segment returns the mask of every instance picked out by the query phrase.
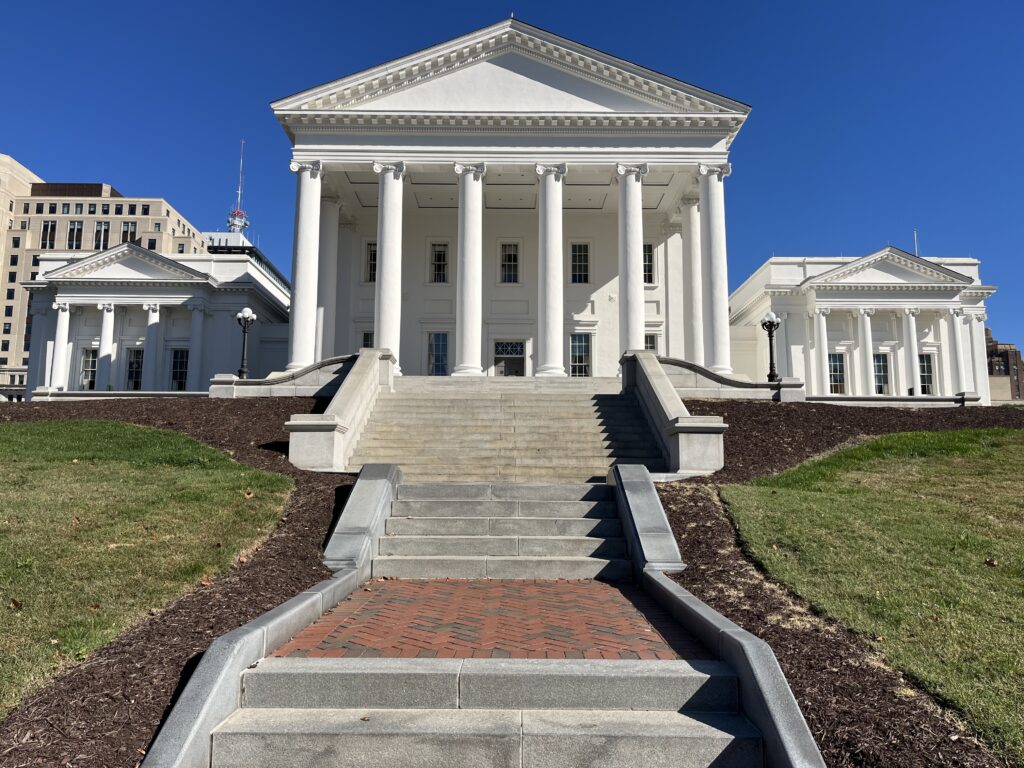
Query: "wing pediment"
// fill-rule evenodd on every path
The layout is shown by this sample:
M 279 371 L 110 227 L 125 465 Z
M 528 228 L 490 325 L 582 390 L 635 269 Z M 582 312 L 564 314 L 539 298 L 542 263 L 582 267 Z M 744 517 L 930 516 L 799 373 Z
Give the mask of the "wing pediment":
M 928 260 L 892 247 L 861 258 L 809 279 L 804 283 L 807 287 L 820 289 L 867 286 L 891 287 L 906 286 L 924 286 L 961 288 L 972 283 L 971 278 Z
M 208 276 L 156 253 L 132 244 L 123 244 L 68 264 L 45 275 L 45 280 L 90 281 L 176 281 L 208 281 Z

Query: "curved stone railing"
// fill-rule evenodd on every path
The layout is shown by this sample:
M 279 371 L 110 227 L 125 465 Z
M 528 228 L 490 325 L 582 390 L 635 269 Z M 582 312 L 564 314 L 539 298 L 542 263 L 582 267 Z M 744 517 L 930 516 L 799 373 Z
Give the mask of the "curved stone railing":
M 345 355 L 328 358 L 297 370 L 273 375 L 262 379 L 241 379 L 232 374 L 219 374 L 212 379 L 208 395 L 212 398 L 266 397 L 300 396 L 329 397 L 336 393 L 357 359 L 358 355 Z
M 657 357 L 672 383 L 682 398 L 699 399 L 767 399 L 784 402 L 802 401 L 806 399 L 806 390 L 802 381 L 794 378 L 783 378 L 776 382 L 760 381 L 748 381 L 722 375 L 695 363 L 676 358 Z

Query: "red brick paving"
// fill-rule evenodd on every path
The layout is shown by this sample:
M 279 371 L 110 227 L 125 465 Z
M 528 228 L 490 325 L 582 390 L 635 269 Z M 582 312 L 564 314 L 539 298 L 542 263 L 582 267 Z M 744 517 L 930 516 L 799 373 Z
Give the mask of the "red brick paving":
M 540 658 L 637 659 L 709 658 L 710 654 L 637 586 L 580 580 L 377 580 L 367 583 L 273 654 L 277 656 L 316 657 Z

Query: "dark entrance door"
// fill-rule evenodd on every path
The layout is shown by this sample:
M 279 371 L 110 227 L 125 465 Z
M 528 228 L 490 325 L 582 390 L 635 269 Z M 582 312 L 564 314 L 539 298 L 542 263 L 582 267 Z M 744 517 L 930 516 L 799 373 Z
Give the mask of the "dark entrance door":
M 496 341 L 495 346 L 495 375 L 500 376 L 525 376 L 525 343 L 521 341 Z

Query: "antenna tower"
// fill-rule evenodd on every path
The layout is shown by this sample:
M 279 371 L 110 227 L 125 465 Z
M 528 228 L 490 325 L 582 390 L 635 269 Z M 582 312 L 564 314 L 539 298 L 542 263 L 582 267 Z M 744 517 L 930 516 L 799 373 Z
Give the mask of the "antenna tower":
M 249 225 L 249 221 L 245 212 L 242 208 L 242 199 L 244 179 L 243 169 L 245 140 L 241 138 L 240 147 L 239 178 L 235 205 L 228 218 L 227 223 L 230 232 L 242 233 Z

